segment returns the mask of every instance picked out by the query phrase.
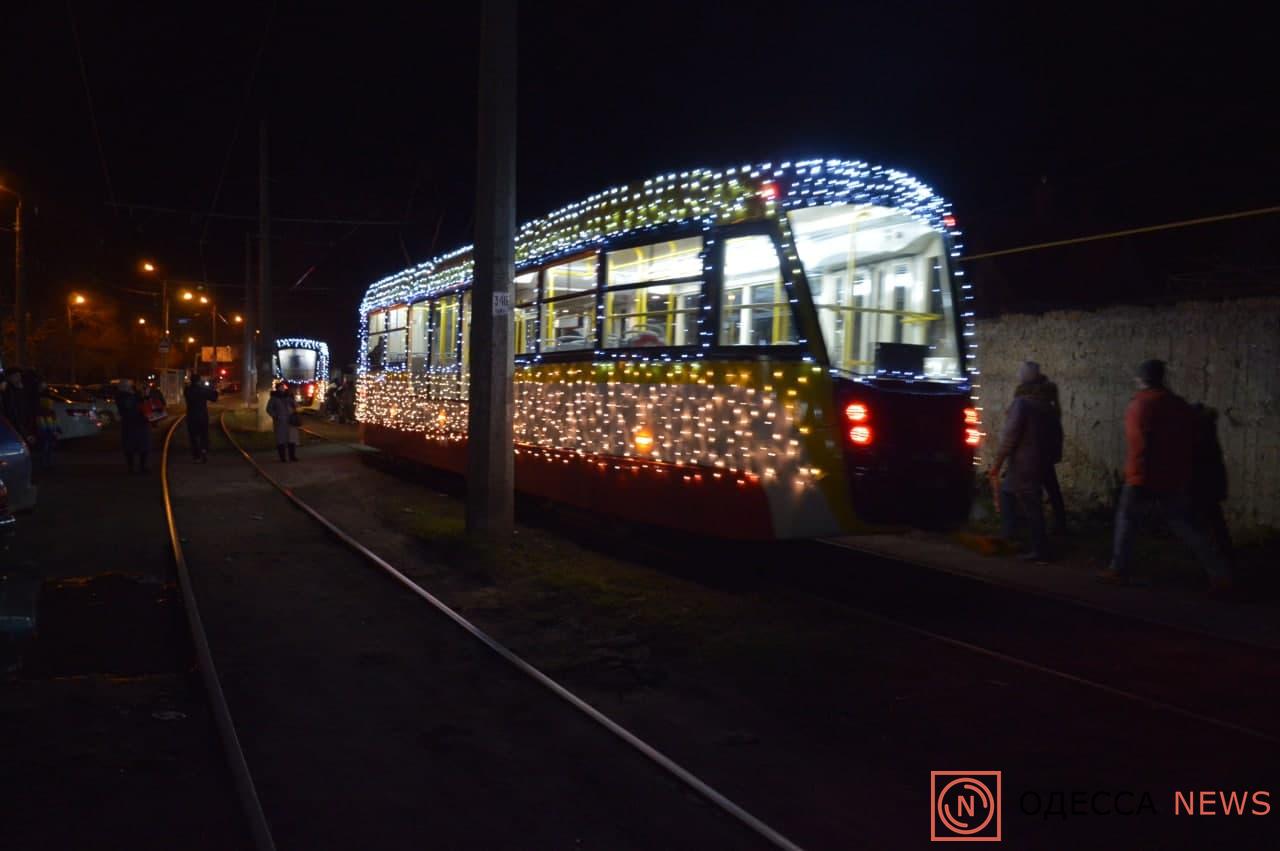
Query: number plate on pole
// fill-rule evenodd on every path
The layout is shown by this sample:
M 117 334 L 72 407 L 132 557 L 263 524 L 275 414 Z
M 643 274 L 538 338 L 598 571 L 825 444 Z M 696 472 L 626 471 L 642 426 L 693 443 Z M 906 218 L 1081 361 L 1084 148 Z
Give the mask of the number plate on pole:
M 494 292 L 492 298 L 492 303 L 493 315 L 498 316 L 504 316 L 510 314 L 511 298 L 509 292 Z

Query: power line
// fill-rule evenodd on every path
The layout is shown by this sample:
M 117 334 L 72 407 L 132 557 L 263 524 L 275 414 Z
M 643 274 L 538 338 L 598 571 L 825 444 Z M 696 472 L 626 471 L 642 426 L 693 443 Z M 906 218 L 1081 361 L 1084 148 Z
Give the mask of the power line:
M 211 212 L 207 213 L 131 202 L 112 202 L 114 207 L 175 215 L 198 216 L 208 219 L 218 219 L 256 221 L 258 217 L 254 214 L 236 214 Z M 273 222 L 327 225 L 368 226 L 402 226 L 415 224 L 415 222 L 400 220 L 378 220 L 334 218 L 285 217 L 271 216 Z
M 80 39 L 76 22 L 70 1 L 68 0 L 67 9 L 78 61 L 78 65 L 85 93 L 93 133 L 99 158 L 110 200 L 114 205 L 115 199 L 113 186 L 98 125 Z
M 1280 213 L 1280 206 L 1268 207 L 1141 227 L 1121 230 L 1100 234 L 1045 242 L 962 257 L 962 261 L 974 261 L 1044 249 L 1167 230 L 1223 221 Z

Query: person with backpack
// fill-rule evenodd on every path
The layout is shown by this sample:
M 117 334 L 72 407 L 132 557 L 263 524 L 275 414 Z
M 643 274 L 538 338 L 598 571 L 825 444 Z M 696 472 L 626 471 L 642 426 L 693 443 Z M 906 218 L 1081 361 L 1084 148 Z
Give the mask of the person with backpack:
M 1192 549 L 1205 570 L 1213 592 L 1228 592 L 1232 584 L 1230 571 L 1208 537 L 1193 523 L 1190 491 L 1194 480 L 1195 438 L 1194 412 L 1187 403 L 1165 386 L 1165 362 L 1149 359 L 1139 366 L 1135 378 L 1138 388 L 1125 413 L 1126 456 L 1124 472 L 1125 482 L 1117 508 L 1111 565 L 1098 573 L 1098 580 L 1114 584 L 1132 583 L 1130 563 L 1134 535 L 1139 524 L 1153 517 L 1159 518 Z
M 1043 477 L 1044 490 L 1048 497 L 1053 520 L 1052 531 L 1054 535 L 1065 535 L 1067 530 L 1065 503 L 1056 473 L 1056 464 L 1061 462 L 1063 455 L 1064 434 L 1062 426 L 1058 387 L 1041 370 L 1039 364 L 1033 361 L 1026 361 L 1018 371 L 1018 384 L 1014 395 L 1030 395 L 1042 400 L 1052 413 L 1052 419 L 1045 423 L 1046 443 L 1044 457 L 1046 465 Z
M 998 449 L 988 474 L 993 484 L 998 484 L 999 506 L 1003 538 L 1013 541 L 1020 520 L 1029 527 L 1031 549 L 1020 558 L 1039 563 L 1048 563 L 1050 556 L 1042 508 L 1042 495 L 1045 485 L 1046 470 L 1053 469 L 1050 461 L 1055 415 L 1044 396 L 1025 388 L 1031 378 L 1039 374 L 1038 366 L 1028 361 L 1019 371 L 1019 389 L 1007 411 Z M 1000 477 L 1007 461 L 1007 470 L 1002 482 Z

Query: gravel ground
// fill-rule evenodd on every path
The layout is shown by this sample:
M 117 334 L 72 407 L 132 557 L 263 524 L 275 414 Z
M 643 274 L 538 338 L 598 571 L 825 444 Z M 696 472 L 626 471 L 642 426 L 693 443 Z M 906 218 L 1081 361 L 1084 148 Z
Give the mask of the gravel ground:
M 0 563 L 0 572 L 39 584 L 38 636 L 25 651 L 23 669 L 0 684 L 0 848 L 224 849 L 242 847 L 247 838 L 191 658 L 180 598 L 168 580 L 171 573 L 156 457 L 149 475 L 127 475 L 113 430 L 97 438 L 62 443 L 53 470 L 42 474 L 36 511 L 20 516 L 17 534 Z

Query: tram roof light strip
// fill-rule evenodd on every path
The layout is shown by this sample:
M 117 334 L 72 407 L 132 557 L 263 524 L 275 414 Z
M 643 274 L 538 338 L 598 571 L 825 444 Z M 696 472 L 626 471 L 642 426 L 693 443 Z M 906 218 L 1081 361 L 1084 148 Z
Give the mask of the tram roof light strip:
M 900 208 L 939 231 L 948 231 L 949 205 L 928 186 L 906 173 L 853 160 L 813 159 L 793 163 L 745 165 L 721 170 L 700 169 L 657 176 L 634 184 L 616 186 L 520 226 L 516 239 L 516 266 L 536 265 L 599 245 L 606 238 L 682 223 L 729 221 L 744 212 L 748 203 L 756 200 L 788 210 L 807 206 L 846 203 L 873 203 Z M 362 317 L 372 310 L 398 304 L 465 284 L 472 278 L 471 245 L 466 245 L 373 283 L 360 306 Z M 765 184 L 775 184 L 776 198 L 763 196 Z

